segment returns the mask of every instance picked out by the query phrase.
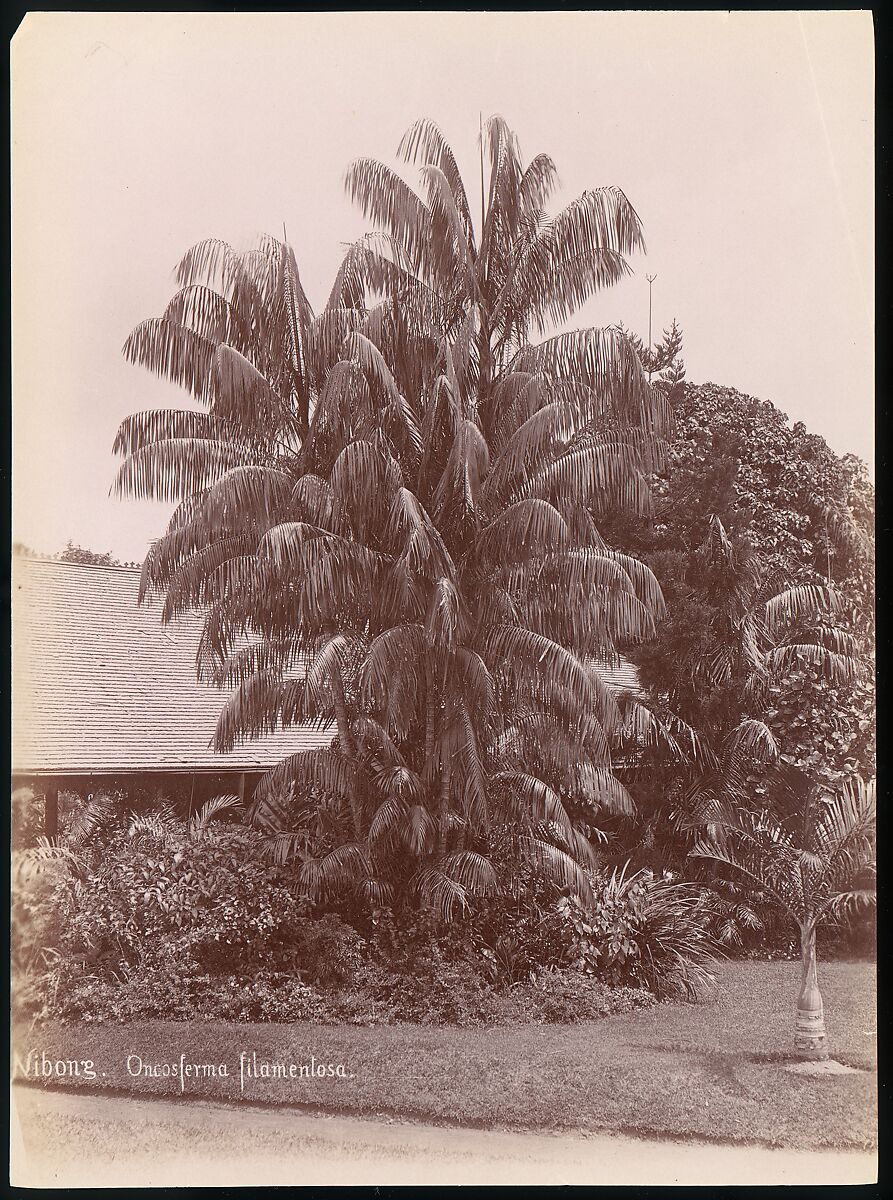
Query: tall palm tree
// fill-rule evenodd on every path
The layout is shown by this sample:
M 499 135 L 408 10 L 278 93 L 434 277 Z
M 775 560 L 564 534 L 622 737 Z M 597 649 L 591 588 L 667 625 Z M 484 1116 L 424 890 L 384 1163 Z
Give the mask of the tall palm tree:
M 651 571 L 602 541 L 598 514 L 648 506 L 646 474 L 659 460 L 668 410 L 621 331 L 590 330 L 531 341 L 629 269 L 626 256 L 643 245 L 638 218 L 619 189 L 589 191 L 553 219 L 542 208 L 555 183 L 555 165 L 543 154 L 523 168 L 517 142 L 501 118 L 492 118 L 482 136 L 491 171 L 479 238 L 452 152 L 431 122 L 417 122 L 400 144 L 404 158 L 421 164 L 421 195 L 391 169 L 365 159 L 348 169 L 346 187 L 378 229 L 348 250 L 325 310 L 315 317 L 303 293 L 291 249 L 269 239 L 251 256 L 208 242 L 188 253 L 177 273 L 182 287 L 162 321 L 140 327 L 125 347 L 132 359 L 188 387 L 206 412 L 144 414 L 124 424 L 116 446 L 127 455 L 118 480 L 121 491 L 179 500 L 170 528 L 146 558 L 143 585 L 166 593 L 165 617 L 199 604 L 207 607 L 199 669 L 218 683 L 237 686 L 218 724 L 218 746 L 308 720 L 335 726 L 332 748 L 293 756 L 261 783 L 254 818 L 279 832 L 282 851 L 302 845 L 301 881 L 319 899 L 354 893 L 375 904 L 420 897 L 444 917 L 499 886 L 488 852 L 508 841 L 516 859 L 583 893 L 592 847 L 580 828 L 631 799 L 611 773 L 609 742 L 620 712 L 593 665 L 651 632 L 664 603 Z M 293 796 L 311 797 L 319 835 L 311 849 L 289 822 Z
M 824 794 L 801 776 L 799 801 L 788 819 L 766 810 L 757 812 L 739 811 L 722 830 L 721 840 L 702 840 L 691 853 L 718 862 L 755 884 L 793 921 L 801 937 L 801 976 L 796 1033 L 796 1049 L 801 1058 L 828 1058 L 822 998 L 817 983 L 816 930 L 819 924 L 874 901 L 874 825 L 876 806 L 875 784 L 856 779 L 841 786 L 835 794 Z

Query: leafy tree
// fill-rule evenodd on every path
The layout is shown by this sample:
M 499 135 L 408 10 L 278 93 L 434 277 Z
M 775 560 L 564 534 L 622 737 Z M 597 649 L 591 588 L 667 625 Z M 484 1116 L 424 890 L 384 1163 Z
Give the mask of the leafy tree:
M 863 465 L 851 455 L 839 459 L 823 441 L 767 403 L 714 384 L 681 384 L 681 335 L 675 323 L 651 353 L 637 343 L 673 409 L 674 429 L 665 467 L 653 480 L 654 508 L 648 520 L 623 513 L 601 531 L 647 562 L 661 583 L 668 610 L 655 639 L 631 650 L 657 718 L 683 717 L 701 738 L 701 757 L 669 751 L 667 739 L 636 756 L 639 767 L 631 782 L 644 818 L 635 836 L 650 858 L 675 865 L 686 841 L 680 828 L 699 808 L 691 803 L 698 791 L 755 801 L 772 793 L 771 773 L 783 767 L 807 771 L 816 786 L 835 787 L 846 777 L 873 775 L 873 691 L 870 670 L 873 648 L 872 490 Z M 742 747 L 736 729 L 746 719 L 745 729 L 762 731 L 756 743 L 749 736 Z M 775 595 L 773 631 L 765 624 L 765 606 Z M 794 598 L 799 608 L 783 614 Z
M 848 680 L 854 673 L 855 639 L 832 624 L 843 604 L 834 589 L 809 582 L 790 586 L 787 573 L 777 568 L 771 559 L 754 551 L 744 539 L 735 544 L 717 516 L 710 517 L 707 538 L 690 557 L 684 580 L 693 595 L 701 599 L 710 615 L 700 636 L 697 655 L 678 656 L 668 668 L 663 688 L 674 711 L 702 728 L 719 731 L 729 729 L 740 720 L 743 710 L 761 700 L 770 681 L 785 678 L 792 668 L 807 665 L 821 671 L 833 681 Z M 648 664 L 649 647 L 640 653 L 642 664 Z
M 852 455 L 837 457 L 820 436 L 809 433 L 801 422 L 790 425 L 785 415 L 772 405 L 729 388 L 709 383 L 697 386 L 689 384 L 672 391 L 674 433 L 665 469 L 655 482 L 654 534 L 667 548 L 680 549 L 701 544 L 706 532 L 704 521 L 711 513 L 720 517 L 730 534 L 746 533 L 754 551 L 774 557 L 796 582 L 854 583 L 870 559 L 873 518 L 872 490 L 862 463 Z M 665 364 L 655 384 L 668 389 L 667 376 L 681 364 L 678 356 Z M 669 350 L 676 348 L 676 339 L 670 339 Z
M 679 401 L 684 394 L 685 366 L 681 354 L 683 338 L 682 330 L 674 319 L 669 329 L 664 329 L 661 341 L 656 346 L 646 347 L 641 338 L 633 332 L 624 330 L 635 349 L 645 370 L 649 373 L 649 380 L 656 372 L 657 378 L 653 380 L 654 385 L 673 403 Z
M 110 552 L 98 553 L 74 544 L 69 540 L 64 551 L 59 555 L 60 561 L 70 562 L 88 565 L 113 566 L 121 566 L 120 562 L 112 556 Z
M 873 879 L 875 871 L 874 824 L 876 804 L 875 786 L 857 779 L 845 783 L 834 795 L 815 788 L 803 774 L 793 773 L 796 801 L 785 818 L 766 809 L 756 812 L 742 810 L 733 815 L 716 840 L 700 842 L 692 852 L 721 864 L 750 881 L 770 897 L 795 925 L 801 937 L 801 988 L 798 1001 L 797 1050 L 803 1057 L 824 1058 L 828 1057 L 822 1000 L 817 983 L 816 932 L 818 925 L 841 916 L 849 910 L 874 903 Z
M 180 288 L 162 318 L 140 325 L 124 347 L 128 358 L 186 387 L 202 409 L 136 414 L 119 430 L 120 492 L 179 501 L 166 535 L 152 548 L 144 566 L 143 589 L 165 592 L 165 620 L 194 605 L 208 608 L 199 662 L 204 675 L 237 687 L 218 724 L 217 746 L 300 722 L 332 723 L 338 733 L 330 749 L 293 755 L 263 782 L 255 798 L 255 820 L 280 833 L 279 846 L 300 858 L 300 882 L 317 900 L 350 897 L 374 904 L 422 901 L 444 918 L 499 887 L 494 855 L 585 893 L 590 831 L 606 810 L 631 808 L 631 799 L 611 772 L 610 742 L 621 714 L 592 663 L 652 634 L 664 603 L 651 571 L 604 541 L 597 523 L 619 511 L 648 511 L 647 473 L 658 468 L 670 410 L 659 390 L 649 387 L 634 347 L 620 330 L 589 330 L 535 339 L 628 271 L 627 255 L 643 246 L 638 217 L 617 187 L 588 191 L 553 218 L 543 208 L 555 185 L 555 166 L 543 153 L 523 167 L 517 140 L 501 118 L 493 117 L 482 135 L 490 175 L 478 231 L 452 152 L 434 124 L 418 121 L 400 143 L 402 158 L 421 165 L 421 194 L 384 164 L 362 159 L 349 168 L 345 186 L 377 229 L 348 249 L 325 310 L 314 316 L 302 290 L 293 251 L 270 238 L 244 256 L 216 241 L 195 246 L 177 268 Z

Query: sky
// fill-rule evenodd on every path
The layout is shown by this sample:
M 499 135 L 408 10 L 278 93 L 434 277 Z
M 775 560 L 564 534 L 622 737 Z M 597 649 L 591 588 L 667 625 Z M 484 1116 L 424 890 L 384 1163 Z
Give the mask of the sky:
M 171 506 L 109 497 L 118 464 L 110 449 L 120 420 L 135 410 L 181 405 L 186 395 L 122 359 L 121 346 L 139 321 L 159 314 L 175 291 L 173 268 L 190 245 L 212 235 L 247 250 L 260 234 L 288 232 L 311 304 L 323 306 L 345 245 L 368 228 L 344 194 L 343 171 L 358 156 L 392 163 L 401 134 L 419 116 L 436 120 L 456 153 L 470 195 L 479 184 L 479 117 L 499 112 L 517 133 L 525 161 L 544 150 L 555 160 L 562 183 L 553 210 L 591 186 L 616 185 L 624 190 L 642 219 L 648 254 L 632 260 L 633 276 L 587 303 L 575 326 L 623 324 L 648 338 L 648 274 L 653 274 L 654 333 L 676 319 L 683 328 L 687 378 L 724 384 L 767 400 L 827 439 L 834 450 L 872 460 L 874 435 L 873 50 L 870 12 L 847 12 L 126 14 L 30 13 L 12 42 L 13 537 L 41 553 L 57 553 L 68 541 L 135 561 L 164 530 Z

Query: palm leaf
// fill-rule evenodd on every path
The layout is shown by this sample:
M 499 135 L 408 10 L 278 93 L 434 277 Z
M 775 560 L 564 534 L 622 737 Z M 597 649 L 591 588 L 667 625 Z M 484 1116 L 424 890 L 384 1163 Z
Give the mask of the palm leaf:
M 180 501 L 220 480 L 227 472 L 245 461 L 245 451 L 235 443 L 208 438 L 176 437 L 142 446 L 126 459 L 118 472 L 113 490 L 118 496 L 129 495 L 135 498 L 168 501 Z
M 156 375 L 185 388 L 199 401 L 209 404 L 213 396 L 213 367 L 216 345 L 213 341 L 167 318 L 154 318 L 143 322 L 133 331 L 124 344 L 123 353 L 128 361 L 146 368 Z

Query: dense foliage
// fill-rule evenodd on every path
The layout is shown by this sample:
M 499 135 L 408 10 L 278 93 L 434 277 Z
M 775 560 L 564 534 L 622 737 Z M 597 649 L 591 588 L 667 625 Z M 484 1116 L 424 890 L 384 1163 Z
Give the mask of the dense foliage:
M 638 803 L 638 836 L 620 830 L 620 854 L 631 838 L 639 842 L 638 860 L 692 874 L 687 854 L 694 840 L 742 812 L 765 813 L 780 820 L 874 776 L 873 599 L 873 493 L 863 465 L 852 456 L 839 457 L 800 424 L 793 425 L 772 405 L 712 383 L 696 387 L 684 382 L 680 331 L 674 326 L 651 356 L 639 347 L 672 405 L 675 429 L 665 468 L 653 481 L 655 504 L 651 520 L 616 520 L 610 534 L 649 564 L 660 582 L 669 610 L 653 640 L 631 650 L 654 711 L 665 719 L 683 719 L 698 737 L 698 746 L 655 746 L 636 757 L 626 780 Z M 715 932 L 730 946 L 782 948 L 791 937 L 764 888 L 721 873 L 714 879 Z
M 828 659 L 801 654 L 785 663 L 782 678 L 772 681 L 763 712 L 783 751 L 794 759 L 820 749 L 823 761 L 841 773 L 873 775 L 871 660 L 873 649 L 873 493 L 863 465 L 853 456 L 835 456 L 823 439 L 794 424 L 769 403 L 711 384 L 694 387 L 674 380 L 670 393 L 675 428 L 665 470 L 654 480 L 655 506 L 652 520 L 624 522 L 623 545 L 649 562 L 661 583 L 669 611 L 656 639 L 634 653 L 645 684 L 700 729 L 715 727 L 744 711 L 750 698 L 742 694 L 746 676 L 733 684 L 730 696 L 695 684 L 715 649 L 735 591 L 744 582 L 764 591 L 803 586 L 834 590 L 834 611 L 819 612 L 818 638 L 829 623 L 841 632 L 835 647 L 845 648 L 864 664 L 862 671 L 828 672 Z M 732 558 L 704 555 L 717 522 L 721 523 L 737 560 L 737 576 L 728 570 Z M 797 615 L 796 633 L 815 615 L 804 608 Z M 811 741 L 803 717 L 810 714 Z M 671 349 L 679 351 L 677 330 Z
M 60 561 L 78 563 L 84 565 L 115 566 L 123 565 L 109 552 L 101 553 L 73 544 L 70 539 L 65 548 L 58 556 Z
M 374 909 L 359 926 L 312 908 L 296 889 L 293 871 L 269 861 L 263 836 L 239 823 L 211 819 L 231 805 L 209 805 L 188 823 L 167 814 L 134 817 L 105 837 L 18 852 L 14 880 L 16 999 L 20 1015 L 85 1020 L 194 1019 L 347 1021 L 364 1024 L 405 1020 L 462 1024 L 533 1020 L 585 1020 L 653 1001 L 655 996 L 695 993 L 706 981 L 711 940 L 694 920 L 699 894 L 644 877 L 593 876 L 591 888 L 598 899 L 591 910 L 556 892 L 536 908 L 527 900 L 525 911 L 480 903 L 472 919 L 456 925 L 422 913 L 413 922 L 389 909 Z

